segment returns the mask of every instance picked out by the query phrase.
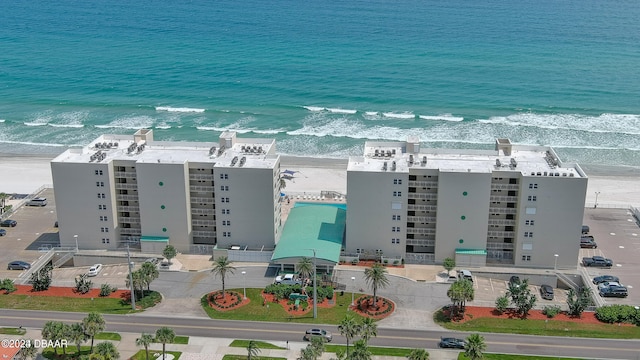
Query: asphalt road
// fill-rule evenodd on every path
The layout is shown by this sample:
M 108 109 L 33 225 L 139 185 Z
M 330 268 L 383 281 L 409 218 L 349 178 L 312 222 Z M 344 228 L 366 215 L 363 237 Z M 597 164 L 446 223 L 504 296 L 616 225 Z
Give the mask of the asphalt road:
M 187 319 L 130 315 L 104 315 L 107 325 L 106 330 L 117 332 L 152 333 L 161 326 L 172 327 L 178 335 L 220 338 L 258 339 L 269 341 L 301 341 L 303 333 L 311 325 L 303 324 L 232 321 L 205 319 Z M 584 359 L 640 359 L 640 340 L 591 339 L 587 338 L 553 337 L 504 334 L 483 334 L 487 344 L 487 352 L 574 357 Z M 448 333 L 441 331 L 428 331 L 397 329 L 379 329 L 377 337 L 369 341 L 372 346 L 384 346 L 435 349 L 440 337 Z M 41 328 L 46 321 L 55 320 L 73 323 L 81 321 L 85 314 L 77 313 L 34 311 L 3 310 L 0 316 L 1 326 L 18 327 Z M 347 343 L 335 326 L 323 326 L 334 333 L 334 343 L 342 344 Z M 467 333 L 449 333 L 461 337 L 467 337 Z

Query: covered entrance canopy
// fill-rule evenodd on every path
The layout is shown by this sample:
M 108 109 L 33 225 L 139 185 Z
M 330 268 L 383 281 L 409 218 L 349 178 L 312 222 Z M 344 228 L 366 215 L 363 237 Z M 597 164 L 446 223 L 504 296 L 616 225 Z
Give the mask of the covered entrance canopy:
M 486 261 L 487 251 L 484 249 L 462 249 L 458 248 L 455 252 L 455 262 L 457 267 L 482 267 L 486 265 Z
M 158 254 L 162 254 L 164 248 L 168 245 L 169 241 L 169 237 L 151 236 L 141 236 L 140 239 L 141 248 L 141 252 L 146 253 Z

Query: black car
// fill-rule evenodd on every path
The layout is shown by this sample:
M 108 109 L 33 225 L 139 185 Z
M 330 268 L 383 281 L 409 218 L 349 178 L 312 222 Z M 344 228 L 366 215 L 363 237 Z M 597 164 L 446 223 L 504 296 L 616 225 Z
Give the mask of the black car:
M 465 349 L 466 343 L 466 341 L 462 339 L 456 338 L 454 338 L 442 337 L 438 345 L 441 348 Z
M 540 288 L 540 295 L 542 299 L 549 300 L 553 300 L 554 296 L 554 292 L 553 288 L 549 285 L 541 285 Z
M 28 263 L 23 261 L 13 261 L 8 264 L 8 270 L 25 270 L 30 268 L 31 266 L 32 265 Z
M 17 221 L 11 219 L 7 219 L 3 221 L 0 224 L 1 227 L 14 227 L 17 225 Z
M 622 286 L 608 286 L 610 287 L 601 288 L 599 291 L 600 296 L 605 297 L 627 297 L 628 295 L 628 291 L 626 287 Z
M 5 236 L 6 234 L 6 230 L 2 229 L 0 229 L 0 236 Z
M 597 285 L 601 283 L 608 282 L 618 282 L 619 284 L 619 278 L 615 276 L 609 275 L 604 275 L 600 276 L 593 278 L 593 284 Z

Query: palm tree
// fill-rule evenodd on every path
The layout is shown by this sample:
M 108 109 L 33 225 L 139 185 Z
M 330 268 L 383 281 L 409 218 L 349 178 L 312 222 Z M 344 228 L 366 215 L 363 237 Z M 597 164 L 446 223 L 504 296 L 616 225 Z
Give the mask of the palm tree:
M 152 263 L 148 262 L 144 262 L 141 267 L 140 271 L 142 275 L 142 278 L 147 287 L 147 291 L 150 291 L 150 284 L 151 282 L 159 277 L 159 272 L 156 265 Z
M 387 270 L 380 264 L 376 263 L 370 268 L 365 269 L 364 273 L 364 277 L 367 284 L 371 287 L 373 292 L 374 308 L 377 308 L 377 292 L 378 288 L 383 288 L 389 285 L 389 280 L 387 277 Z
M 106 360 L 118 360 L 120 357 L 119 353 L 116 347 L 112 342 L 106 341 L 107 342 L 102 342 L 96 345 L 96 353 L 101 356 Z
M 162 343 L 162 355 L 163 353 L 162 359 L 164 360 L 166 351 L 165 352 L 166 344 L 167 343 L 173 343 L 175 337 L 175 333 L 173 329 L 166 327 L 162 327 L 156 330 L 156 341 Z
M 91 338 L 91 344 L 90 353 L 93 353 L 94 339 L 96 334 L 100 333 L 100 332 L 104 331 L 105 327 L 105 321 L 101 314 L 95 312 L 91 312 L 82 320 L 82 326 L 84 330 L 85 334 Z
M 42 335 L 43 339 L 51 341 L 56 341 L 64 338 L 63 333 L 64 324 L 62 322 L 54 321 L 48 321 L 44 326 L 42 330 Z M 54 347 L 54 352 L 57 356 L 57 348 Z
M 83 327 L 81 323 L 75 323 L 71 325 L 71 327 L 68 339 L 75 343 L 77 347 L 77 353 L 80 354 L 81 352 L 81 347 L 82 343 L 86 342 L 88 338 L 87 333 L 86 335 Z
M 302 257 L 298 263 L 298 271 L 303 279 L 303 284 L 306 284 L 305 280 L 309 278 L 314 272 L 314 267 L 313 260 L 310 258 L 306 257 Z
M 300 354 L 300 356 L 296 359 L 299 360 L 315 360 L 318 358 L 317 357 L 314 350 L 311 346 L 307 346 L 307 347 L 301 349 Z
M 27 339 L 24 346 L 21 348 L 18 354 L 18 358 L 21 360 L 25 360 L 34 358 L 36 357 L 38 353 L 38 349 L 34 345 L 34 340 L 30 339 Z
M 371 318 L 367 317 L 362 320 L 361 338 L 366 342 L 368 343 L 369 339 L 377 336 L 377 324 L 373 318 Z
M 4 210 L 6 198 L 9 196 L 6 193 L 2 192 L 0 192 L 0 214 L 2 214 Z
M 372 356 L 372 354 L 368 348 L 368 346 L 365 341 L 361 339 L 355 342 L 354 345 L 353 351 L 350 357 L 346 357 L 350 360 L 371 360 Z
M 224 300 L 225 294 L 225 280 L 227 273 L 233 274 L 236 268 L 231 265 L 231 263 L 226 256 L 222 256 L 217 258 L 214 262 L 214 266 L 212 272 L 217 276 L 218 274 L 221 278 L 222 284 L 222 295 Z
M 466 338 L 466 343 L 465 350 L 465 354 L 469 359 L 474 360 L 478 360 L 483 358 L 483 353 L 486 349 L 486 344 L 483 336 L 476 334 L 472 334 Z
M 260 352 L 261 351 L 256 341 L 254 340 L 249 340 L 248 344 L 246 348 L 248 352 L 248 360 L 251 360 L 253 356 L 257 356 Z
M 133 288 L 135 293 L 136 299 L 142 298 L 145 282 L 144 275 L 140 269 L 131 273 L 131 277 L 133 281 Z M 131 283 L 128 275 L 125 280 L 125 284 L 127 288 L 131 288 Z
M 429 358 L 429 353 L 424 349 L 413 349 L 410 353 L 410 354 L 406 356 L 408 360 L 428 360 Z
M 152 335 L 148 334 L 142 333 L 141 337 L 136 339 L 136 346 L 141 346 L 145 348 L 146 360 L 149 360 L 149 346 L 153 341 L 154 340 Z
M 451 300 L 453 304 L 456 309 L 458 308 L 463 312 L 466 305 L 466 301 L 472 301 L 474 298 L 474 291 L 473 286 L 471 281 L 467 280 L 458 280 L 451 285 L 447 292 L 447 295 Z
M 348 359 L 349 357 L 349 344 L 352 339 L 361 332 L 362 328 L 361 324 L 357 321 L 353 313 L 349 313 L 339 322 L 338 328 L 341 334 L 346 338 L 347 342 L 346 353 Z
M 321 336 L 315 336 L 310 339 L 310 343 L 308 346 L 313 349 L 313 353 L 314 353 L 316 359 L 322 356 L 322 355 L 325 351 L 326 338 Z

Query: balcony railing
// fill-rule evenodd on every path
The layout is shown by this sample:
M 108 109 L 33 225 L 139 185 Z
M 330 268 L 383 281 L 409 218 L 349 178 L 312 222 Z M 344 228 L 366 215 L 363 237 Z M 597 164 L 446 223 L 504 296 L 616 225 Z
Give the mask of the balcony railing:
M 114 177 L 119 178 L 136 178 L 137 175 L 136 172 L 120 171 L 115 171 L 114 173 Z
M 435 245 L 435 240 L 433 239 L 407 239 L 406 242 L 407 245 L 423 246 L 430 247 L 434 247 Z
M 407 219 L 408 222 L 413 222 L 417 224 L 424 222 L 433 223 L 434 225 L 436 221 L 436 217 L 432 216 L 408 216 Z
M 412 210 L 429 211 L 435 211 L 437 210 L 437 206 L 435 205 L 421 205 L 409 204 L 407 207 L 408 210 Z
M 406 231 L 407 234 L 421 234 L 434 235 L 436 231 L 436 229 L 434 228 L 407 228 Z
M 138 201 L 139 199 L 138 195 L 132 195 L 126 194 L 128 195 L 121 194 L 117 194 L 116 196 L 116 200 L 121 201 Z
M 487 236 L 504 238 L 511 238 L 515 237 L 515 232 L 511 231 L 489 231 L 487 234 Z
M 115 186 L 115 189 L 131 190 L 138 189 L 138 185 L 137 184 L 125 183 L 115 183 L 114 188 Z
M 506 184 L 492 183 L 491 185 L 491 189 L 494 190 L 519 190 L 520 186 L 517 184 Z
M 512 243 L 501 243 L 491 242 L 487 242 L 486 247 L 487 245 L 487 249 L 495 250 L 514 249 L 514 244 Z
M 206 180 L 213 181 L 214 179 L 214 175 L 212 174 L 202 174 L 190 173 L 189 175 L 189 179 L 192 180 Z
M 215 199 L 213 198 L 195 197 L 191 197 L 190 200 L 191 203 L 196 203 L 211 204 L 215 203 Z
M 435 188 L 438 186 L 438 182 L 434 181 L 409 181 L 409 187 L 426 187 Z
M 429 199 L 427 200 L 437 199 L 437 193 L 408 193 L 408 198 L 411 199 Z
M 139 212 L 140 210 L 141 209 L 137 206 L 117 206 L 116 208 L 118 212 Z
M 213 192 L 215 191 L 215 187 L 213 186 L 201 186 L 191 185 L 190 187 L 190 191 L 195 192 Z
M 405 258 L 405 262 L 409 264 L 433 264 L 435 261 L 435 254 L 427 253 L 407 253 Z
M 515 214 L 517 213 L 517 209 L 513 208 L 499 207 L 490 207 L 489 210 L 490 213 L 503 214 Z
M 191 211 L 191 213 L 197 215 L 202 214 L 211 215 L 215 215 L 215 209 L 206 209 L 196 208 L 192 208 Z
M 504 219 L 489 219 L 488 222 L 489 225 L 493 225 L 510 226 L 515 226 L 516 224 L 516 220 Z
M 193 237 L 216 238 L 216 232 L 214 231 L 193 231 L 192 233 Z
M 197 219 L 199 220 L 192 220 L 192 225 L 195 226 L 215 226 L 216 224 L 215 220 L 201 220 Z
M 139 228 L 121 228 L 120 230 L 120 234 L 123 235 L 141 235 L 141 229 Z
M 139 224 L 140 224 L 141 221 L 140 218 L 132 217 L 123 217 L 119 216 L 118 218 L 118 222 L 120 223 Z
M 492 196 L 494 195 L 490 196 L 490 201 L 491 201 L 510 202 L 515 203 L 518 201 L 518 197 L 516 196 Z

